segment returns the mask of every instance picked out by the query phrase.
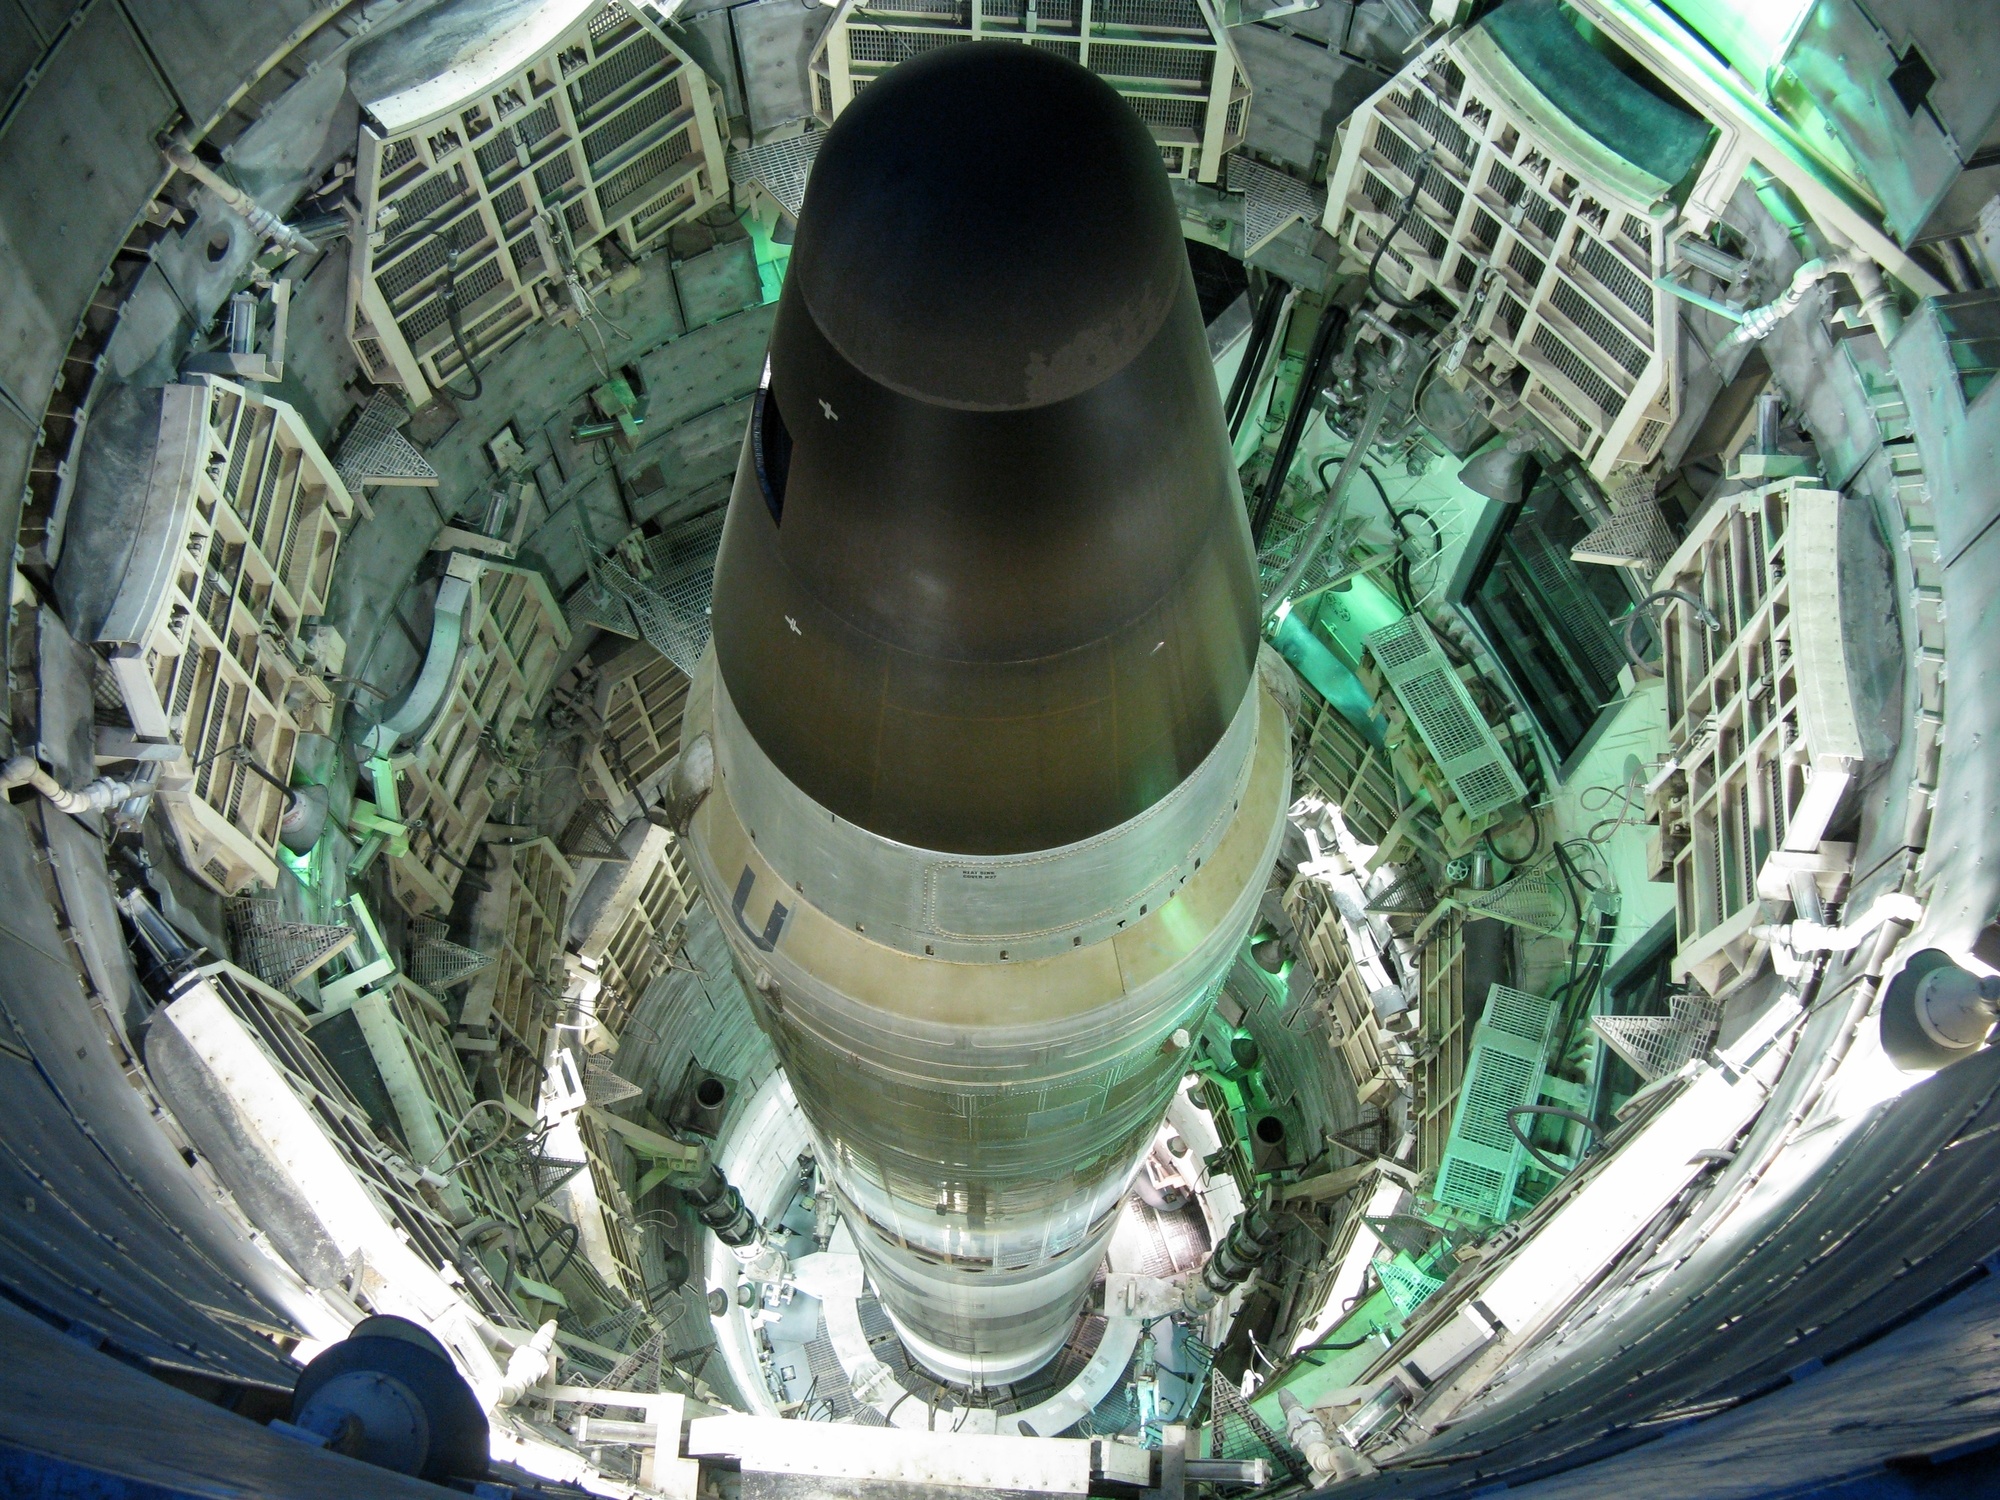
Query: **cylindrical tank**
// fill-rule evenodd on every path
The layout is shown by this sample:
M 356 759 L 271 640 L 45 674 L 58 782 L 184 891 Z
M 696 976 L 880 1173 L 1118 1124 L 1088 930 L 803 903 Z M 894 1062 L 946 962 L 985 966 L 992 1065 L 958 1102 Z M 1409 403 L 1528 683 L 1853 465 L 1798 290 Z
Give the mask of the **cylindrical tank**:
M 815 164 L 717 562 L 711 651 L 690 691 L 680 772 L 692 867 L 723 922 L 881 1301 L 914 1357 L 947 1380 L 994 1385 L 1032 1372 L 1065 1341 L 1132 1179 L 1189 1060 L 1179 1050 L 1246 932 L 1272 863 L 1289 788 L 1289 737 L 1272 655 L 1259 659 L 1252 548 L 1174 201 L 1151 135 L 1111 88 L 1075 64 L 1016 43 L 956 45 L 895 68 L 841 115 Z

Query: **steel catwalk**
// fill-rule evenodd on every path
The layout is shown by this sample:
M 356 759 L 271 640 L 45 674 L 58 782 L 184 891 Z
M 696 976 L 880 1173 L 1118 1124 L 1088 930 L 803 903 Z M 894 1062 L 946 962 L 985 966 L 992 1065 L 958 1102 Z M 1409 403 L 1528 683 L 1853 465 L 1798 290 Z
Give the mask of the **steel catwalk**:
M 1126 1191 L 1188 1061 L 1179 1051 L 1245 936 L 1272 864 L 1289 793 L 1288 668 L 1258 646 L 1253 555 L 1174 202 L 1151 136 L 1112 89 L 1081 68 L 1032 48 L 1000 43 L 959 45 L 899 66 L 845 111 L 819 152 L 717 561 L 713 649 L 692 687 L 677 782 L 695 874 L 717 910 L 812 1131 L 876 1290 L 913 1355 L 947 1380 L 994 1385 L 1032 1372 L 1060 1347 L 1086 1294 Z

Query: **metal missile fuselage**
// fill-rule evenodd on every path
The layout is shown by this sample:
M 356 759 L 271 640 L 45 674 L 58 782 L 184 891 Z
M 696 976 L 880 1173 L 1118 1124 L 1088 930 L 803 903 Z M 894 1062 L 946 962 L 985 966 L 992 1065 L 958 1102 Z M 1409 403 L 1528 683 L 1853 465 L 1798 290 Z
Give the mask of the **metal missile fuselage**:
M 1109 87 L 1078 67 L 1021 45 L 967 44 L 895 68 L 842 115 L 818 155 L 717 562 L 712 650 L 691 690 L 684 736 L 715 768 L 687 835 L 695 874 L 718 911 L 883 1304 L 912 1354 L 945 1379 L 993 1385 L 1037 1369 L 1066 1337 L 1136 1168 L 1188 1063 L 1173 1038 L 1198 1020 L 1248 927 L 1271 864 L 1289 791 L 1289 728 L 1259 669 L 1255 579 L 1248 530 L 1173 199 L 1149 133 Z

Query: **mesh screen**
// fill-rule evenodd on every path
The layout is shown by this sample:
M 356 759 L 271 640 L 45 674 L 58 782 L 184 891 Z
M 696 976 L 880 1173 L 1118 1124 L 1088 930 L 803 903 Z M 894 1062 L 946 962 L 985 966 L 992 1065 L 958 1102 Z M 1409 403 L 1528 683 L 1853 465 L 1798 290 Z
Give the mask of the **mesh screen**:
M 1573 257 L 1577 265 L 1615 297 L 1649 327 L 1653 326 L 1653 299 L 1651 287 L 1623 258 L 1579 229 L 1574 242 Z
M 1614 359 L 1628 374 L 1636 378 L 1643 373 L 1650 360 L 1650 352 L 1643 349 L 1570 282 L 1559 278 L 1551 285 L 1550 300 L 1553 306 L 1574 324 L 1581 333 Z
M 679 79 L 670 79 L 664 86 L 647 93 L 584 137 L 585 158 L 594 171 L 610 160 L 620 149 L 636 139 L 648 129 L 673 115 L 682 105 L 683 97 Z
M 666 49 L 652 36 L 643 34 L 609 57 L 580 75 L 570 86 L 571 100 L 580 118 L 588 115 L 602 102 L 668 59 Z
M 1603 420 L 1607 422 L 1620 410 L 1622 399 L 1616 388 L 1544 323 L 1536 327 L 1531 340 L 1532 349 L 1598 409 Z

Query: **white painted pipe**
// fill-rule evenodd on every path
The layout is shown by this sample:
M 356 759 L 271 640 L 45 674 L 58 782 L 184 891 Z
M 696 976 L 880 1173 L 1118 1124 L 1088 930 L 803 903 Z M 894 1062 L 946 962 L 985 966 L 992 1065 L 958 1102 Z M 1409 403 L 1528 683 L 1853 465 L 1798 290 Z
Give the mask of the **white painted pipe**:
M 1855 949 L 1870 934 L 1887 922 L 1915 923 L 1923 917 L 1924 908 L 1914 897 L 1896 892 L 1881 895 L 1858 919 L 1837 927 L 1802 919 L 1786 924 L 1761 924 L 1751 929 L 1752 936 L 1762 941 L 1784 946 L 1796 953 L 1819 952 L 1846 952 Z
M 72 814 L 104 811 L 138 794 L 137 789 L 128 782 L 99 778 L 80 790 L 71 790 L 64 787 L 30 755 L 16 755 L 0 769 L 0 794 L 24 785 L 31 786 L 60 810 Z
M 203 183 L 229 207 L 247 220 L 254 231 L 292 252 L 307 254 L 316 252 L 317 247 L 312 241 L 284 222 L 282 218 L 259 205 L 249 194 L 227 181 L 183 146 L 168 141 L 161 148 L 164 156 L 173 167 Z
M 504 1379 L 495 1398 L 495 1408 L 505 1408 L 514 1404 L 553 1373 L 555 1363 L 553 1354 L 557 1325 L 553 1320 L 542 1325 L 528 1342 L 515 1349 L 508 1362 Z
M 1865 256 L 1850 251 L 1808 260 L 1798 267 L 1785 291 L 1765 305 L 1743 312 L 1740 323 L 1717 345 L 1714 353 L 1718 357 L 1737 347 L 1764 339 L 1801 305 L 1812 288 L 1833 275 L 1846 275 L 1860 298 L 1863 311 L 1885 348 L 1894 340 L 1902 321 L 1879 267 Z

